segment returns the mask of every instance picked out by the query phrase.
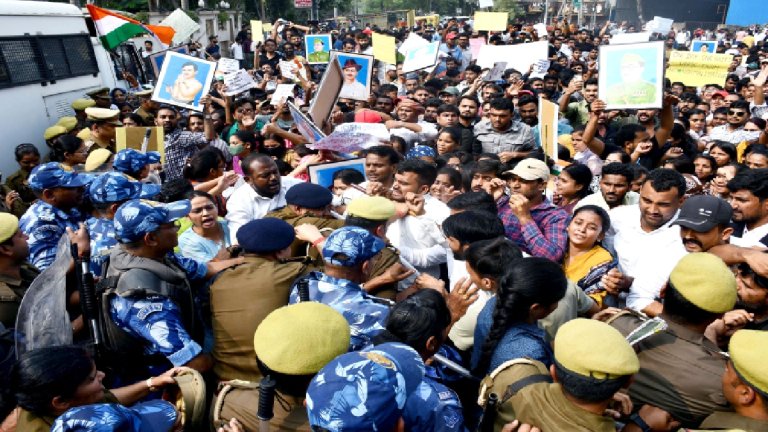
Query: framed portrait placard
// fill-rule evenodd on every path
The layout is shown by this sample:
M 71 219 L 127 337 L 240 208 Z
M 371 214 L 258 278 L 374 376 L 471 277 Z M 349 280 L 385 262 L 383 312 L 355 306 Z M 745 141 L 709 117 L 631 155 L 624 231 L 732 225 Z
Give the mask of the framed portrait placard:
M 696 52 L 709 53 L 711 54 L 716 52 L 717 45 L 717 41 L 709 41 L 693 40 L 691 47 L 691 52 Z
M 167 52 L 151 100 L 197 111 L 202 111 L 203 106 L 199 101 L 204 95 L 208 94 L 213 78 L 216 67 L 216 63 L 170 51 Z
M 304 36 L 307 57 L 306 57 L 309 64 L 327 64 L 330 60 L 330 53 L 332 46 L 332 38 L 330 34 L 313 34 Z
M 333 177 L 334 173 L 343 169 L 354 169 L 365 175 L 364 166 L 365 168 L 365 158 L 357 158 L 334 162 L 326 163 L 322 164 L 310 165 L 307 167 L 311 183 L 317 184 L 326 187 L 331 187 L 333 184 Z
M 154 75 L 155 77 L 159 76 L 167 52 L 171 51 L 176 52 L 182 54 L 188 54 L 188 48 L 184 45 L 155 53 L 150 55 L 149 58 L 150 63 L 153 69 Z
M 600 47 L 599 60 L 601 71 L 598 81 L 598 93 L 601 100 L 606 101 L 606 109 L 626 109 L 661 108 L 663 99 L 664 69 L 664 41 L 644 43 L 613 45 L 605 45 Z
M 341 70 L 342 80 L 342 84 L 337 98 L 344 98 L 356 100 L 367 100 L 370 94 L 374 57 L 370 55 L 336 52 L 335 56 Z

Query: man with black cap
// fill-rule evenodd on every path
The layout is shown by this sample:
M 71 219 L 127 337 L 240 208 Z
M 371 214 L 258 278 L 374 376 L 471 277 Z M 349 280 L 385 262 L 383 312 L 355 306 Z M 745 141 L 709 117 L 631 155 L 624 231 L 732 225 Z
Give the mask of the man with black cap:
M 285 197 L 287 206 L 267 213 L 266 217 L 274 217 L 285 221 L 294 227 L 304 224 L 309 224 L 321 229 L 336 229 L 344 225 L 344 221 L 331 217 L 328 208 L 334 196 L 329 189 L 319 185 L 310 183 L 300 183 L 290 188 Z M 308 255 L 307 250 L 307 242 L 297 239 L 291 244 L 291 257 Z
M 683 204 L 677 219 L 672 225 L 680 225 L 680 235 L 684 246 L 687 252 L 706 252 L 714 246 L 727 244 L 733 229 L 730 225 L 732 213 L 732 208 L 725 200 L 709 195 L 697 195 L 688 198 Z
M 273 311 L 288 304 L 290 289 L 294 281 L 311 269 L 303 262 L 284 262 L 290 255 L 290 246 L 295 237 L 294 228 L 288 223 L 276 218 L 268 217 L 248 222 L 238 230 L 237 239 L 245 254 L 243 264 L 221 273 L 211 286 L 211 304 L 214 339 L 213 355 L 216 360 L 214 371 L 220 380 L 240 379 L 256 382 L 262 375 L 252 357 L 253 333 L 265 317 Z M 254 303 L 247 299 L 258 299 Z

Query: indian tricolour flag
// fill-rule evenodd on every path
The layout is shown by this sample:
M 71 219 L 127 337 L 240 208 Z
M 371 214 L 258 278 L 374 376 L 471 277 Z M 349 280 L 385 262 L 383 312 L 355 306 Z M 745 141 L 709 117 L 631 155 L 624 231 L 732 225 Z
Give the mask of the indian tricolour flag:
M 166 45 L 170 45 L 175 31 L 171 27 L 161 26 L 145 25 L 138 21 L 89 4 L 87 8 L 91 16 L 105 48 L 111 50 L 133 37 L 143 34 L 149 34 L 157 38 Z

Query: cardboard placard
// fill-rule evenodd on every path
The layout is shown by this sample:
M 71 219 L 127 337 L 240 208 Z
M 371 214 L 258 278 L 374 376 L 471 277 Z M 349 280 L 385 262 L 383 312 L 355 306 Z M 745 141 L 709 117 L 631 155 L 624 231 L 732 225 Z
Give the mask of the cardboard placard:
M 502 31 L 506 30 L 509 15 L 508 12 L 486 12 L 476 11 L 474 17 L 474 21 L 473 28 L 477 31 Z
M 699 52 L 672 51 L 669 61 L 669 65 L 666 71 L 666 77 L 673 82 L 681 82 L 688 86 L 700 87 L 712 83 L 724 83 L 728 74 L 728 70 L 732 61 L 732 56 L 727 54 L 715 54 Z
M 275 106 L 279 105 L 282 100 L 293 96 L 293 90 L 296 84 L 278 84 L 272 96 L 270 103 L 271 105 Z
M 438 58 L 440 41 L 436 41 L 423 46 L 411 49 L 405 54 L 405 59 L 403 63 L 402 72 L 407 73 L 431 67 L 436 65 Z
M 160 22 L 160 25 L 170 27 L 174 29 L 175 33 L 172 40 L 172 44 L 179 44 L 184 42 L 200 29 L 200 25 L 192 19 L 181 9 L 178 8 Z
M 496 62 L 507 61 L 507 68 L 513 68 L 519 71 L 527 71 L 531 65 L 548 58 L 548 42 L 544 41 L 512 45 L 483 45 L 480 49 L 476 63 L 483 68 L 492 68 Z
M 664 55 L 665 47 L 662 41 L 637 44 L 605 45 L 600 47 L 599 60 L 601 73 L 598 78 L 598 93 L 601 100 L 605 101 L 608 109 L 624 109 L 661 108 L 663 99 L 664 69 Z
M 116 137 L 116 150 L 119 151 L 129 148 L 140 151 L 142 146 L 146 131 L 150 130 L 151 132 L 147 148 L 147 151 L 158 151 L 161 155 L 161 162 L 164 162 L 164 129 L 161 127 L 115 127 Z
M 238 60 L 229 58 L 221 58 L 217 63 L 217 70 L 225 74 L 237 72 L 240 68 L 240 64 Z
M 331 52 L 331 59 L 325 72 L 322 77 L 313 100 L 308 111 L 311 118 L 316 124 L 322 125 L 329 117 L 339 93 L 343 80 L 340 66 L 336 58 L 336 51 Z
M 252 76 L 244 69 L 240 69 L 235 72 L 224 75 L 224 83 L 227 89 L 224 95 L 229 96 L 233 96 L 247 91 L 257 86 L 257 84 Z
M 397 64 L 396 53 L 396 41 L 395 37 L 390 36 L 377 33 L 372 33 L 372 40 L 373 54 L 375 59 L 391 65 Z
M 262 21 L 258 20 L 251 20 L 250 23 L 252 35 L 251 34 L 251 39 L 253 43 L 264 42 L 265 38 L 264 37 L 264 32 L 265 30 Z
M 335 172 L 344 169 L 354 169 L 365 175 L 364 167 L 365 165 L 365 158 L 358 158 L 341 161 L 312 165 L 308 165 L 308 173 L 310 178 L 310 182 L 316 184 L 326 187 L 331 187 L 333 184 L 333 176 Z
M 558 122 L 559 108 L 557 104 L 549 101 L 539 96 L 539 124 L 536 126 L 539 128 L 541 144 L 546 156 L 552 159 L 556 162 L 558 161 L 558 149 L 557 145 L 558 129 Z

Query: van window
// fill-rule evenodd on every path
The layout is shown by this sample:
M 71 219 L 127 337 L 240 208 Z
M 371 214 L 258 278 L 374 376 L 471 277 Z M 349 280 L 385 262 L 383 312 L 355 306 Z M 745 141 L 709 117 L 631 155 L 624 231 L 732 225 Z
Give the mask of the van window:
M 0 88 L 4 88 L 68 78 L 85 75 L 98 74 L 98 66 L 89 36 L 85 34 L 34 36 L 19 36 L 0 38 Z

